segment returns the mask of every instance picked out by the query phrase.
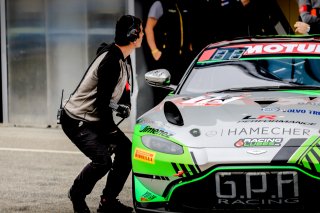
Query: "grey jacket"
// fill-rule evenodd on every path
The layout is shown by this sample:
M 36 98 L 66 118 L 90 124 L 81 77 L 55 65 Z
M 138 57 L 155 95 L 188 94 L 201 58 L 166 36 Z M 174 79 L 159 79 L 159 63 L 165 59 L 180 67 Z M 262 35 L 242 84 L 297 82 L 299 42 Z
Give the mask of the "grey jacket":
M 110 102 L 118 104 L 119 102 L 130 106 L 130 95 L 131 91 L 130 87 L 132 69 L 129 56 L 125 59 L 120 49 L 114 44 L 112 44 L 100 52 L 88 68 L 84 76 L 78 86 L 69 99 L 64 101 L 64 107 L 68 115 L 73 118 L 90 122 L 101 122 L 104 126 L 106 125 L 112 129 L 115 125 L 113 119 L 112 110 L 109 106 Z

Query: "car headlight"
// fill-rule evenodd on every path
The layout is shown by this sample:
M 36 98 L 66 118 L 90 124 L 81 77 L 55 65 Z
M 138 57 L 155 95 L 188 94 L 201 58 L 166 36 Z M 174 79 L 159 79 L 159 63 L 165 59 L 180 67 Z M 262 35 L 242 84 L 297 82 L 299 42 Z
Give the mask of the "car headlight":
M 169 154 L 173 154 L 178 155 L 183 154 L 183 147 L 175 143 L 160 137 L 148 135 L 142 137 L 142 142 L 146 147 L 155 151 L 156 151 Z

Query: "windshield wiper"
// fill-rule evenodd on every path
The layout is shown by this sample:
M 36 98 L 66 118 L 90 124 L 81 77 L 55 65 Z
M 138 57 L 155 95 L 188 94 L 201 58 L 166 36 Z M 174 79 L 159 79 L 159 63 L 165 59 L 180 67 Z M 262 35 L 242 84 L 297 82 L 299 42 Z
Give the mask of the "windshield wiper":
M 298 90 L 320 90 L 320 86 L 301 85 L 283 85 L 279 86 L 263 86 L 251 87 L 233 88 L 226 89 L 220 90 L 211 91 L 208 93 L 214 93 L 231 92 L 242 92 L 261 91 L 268 91 L 287 90 L 293 90 L 291 89 Z

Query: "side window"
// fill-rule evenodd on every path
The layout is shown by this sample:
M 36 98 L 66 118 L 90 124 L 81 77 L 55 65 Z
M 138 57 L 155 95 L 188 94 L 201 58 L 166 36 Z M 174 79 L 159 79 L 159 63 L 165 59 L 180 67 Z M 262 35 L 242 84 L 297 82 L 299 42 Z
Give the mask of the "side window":
M 320 85 L 320 60 L 318 59 L 292 58 L 294 59 L 276 59 L 268 60 L 267 68 L 271 74 L 277 77 L 277 78 L 303 85 Z
M 308 85 L 319 85 L 320 83 L 320 60 L 318 59 L 298 59 L 295 61 L 294 68 L 294 78 L 296 83 Z
M 292 67 L 291 63 L 291 59 L 271 59 L 273 60 L 268 60 L 268 64 L 267 68 L 271 74 L 275 76 L 280 79 L 282 79 L 288 81 L 292 81 L 292 71 L 291 67 Z

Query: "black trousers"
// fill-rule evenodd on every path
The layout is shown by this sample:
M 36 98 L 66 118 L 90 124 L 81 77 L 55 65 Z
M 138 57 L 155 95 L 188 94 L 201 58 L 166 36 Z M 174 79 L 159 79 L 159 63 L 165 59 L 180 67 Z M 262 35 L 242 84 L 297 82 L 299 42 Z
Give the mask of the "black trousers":
M 130 173 L 132 167 L 131 162 L 131 149 L 132 145 L 131 142 L 119 128 L 117 133 L 110 134 L 105 132 L 99 125 L 93 123 L 76 120 L 70 117 L 64 112 L 61 118 L 61 123 L 63 131 L 68 137 L 78 148 L 82 152 L 92 161 L 88 164 L 87 164 L 75 179 L 71 189 L 72 194 L 80 198 L 85 198 L 86 195 L 90 194 L 96 183 L 109 172 L 105 187 L 102 192 L 103 195 L 111 199 L 113 199 L 117 197 L 121 191 Z M 113 161 L 111 157 L 114 153 Z

